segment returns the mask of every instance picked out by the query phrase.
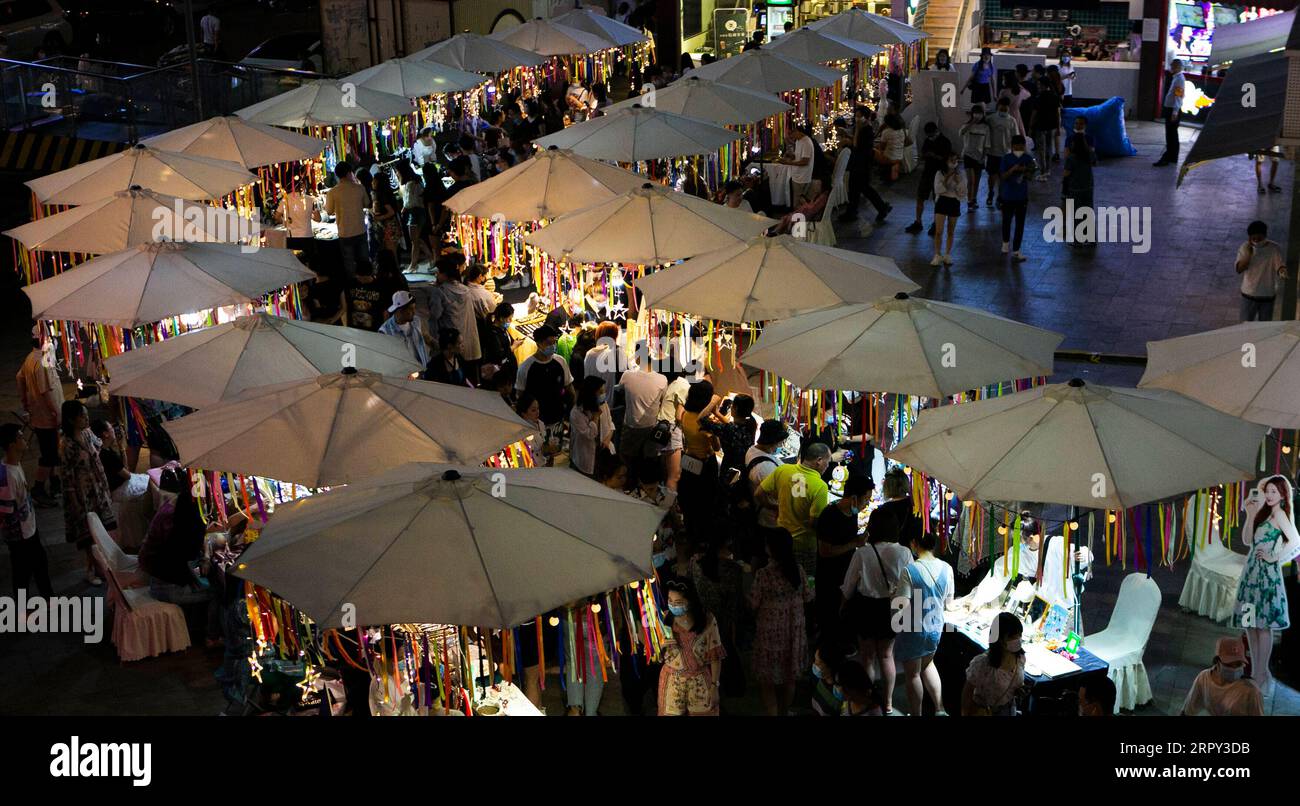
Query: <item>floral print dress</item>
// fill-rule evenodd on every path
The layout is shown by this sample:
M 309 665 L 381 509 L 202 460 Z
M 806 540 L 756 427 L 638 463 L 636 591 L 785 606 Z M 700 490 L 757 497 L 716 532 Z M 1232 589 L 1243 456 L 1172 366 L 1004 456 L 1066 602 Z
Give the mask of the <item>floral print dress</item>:
M 109 531 L 115 529 L 116 525 L 107 478 L 98 454 L 102 443 L 88 428 L 75 435 L 62 437 L 59 469 L 63 490 L 63 504 L 66 542 L 76 543 L 79 549 L 88 549 L 93 541 L 86 518 L 89 513 L 95 512 Z
M 1232 627 L 1281 630 L 1289 627 L 1288 604 L 1279 562 L 1258 558 L 1255 551 L 1262 548 L 1267 555 L 1276 555 L 1281 551 L 1282 533 L 1271 521 L 1262 525 L 1256 532 L 1245 565 L 1237 592 L 1237 600 L 1231 621 Z
M 726 655 L 716 621 L 712 616 L 708 616 L 706 626 L 699 633 L 684 629 L 676 622 L 672 627 L 672 640 L 664 647 L 663 668 L 659 678 L 658 697 L 658 716 L 719 716 L 718 692 L 711 671 L 711 663 L 723 661 Z
M 775 563 L 770 563 L 757 571 L 749 596 L 750 605 L 756 612 L 757 629 L 753 653 L 753 667 L 756 678 L 761 681 L 778 685 L 797 682 L 809 665 L 808 641 L 804 606 L 814 598 L 803 569 L 799 568 L 799 586 L 795 589 Z

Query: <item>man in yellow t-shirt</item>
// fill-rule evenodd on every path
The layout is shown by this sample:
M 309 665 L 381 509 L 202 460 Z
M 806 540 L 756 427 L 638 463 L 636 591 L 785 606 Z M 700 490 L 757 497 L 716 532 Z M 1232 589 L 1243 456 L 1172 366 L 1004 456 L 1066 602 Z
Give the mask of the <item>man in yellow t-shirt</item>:
M 793 536 L 796 558 L 809 576 L 814 576 L 817 551 L 815 525 L 818 517 L 827 506 L 829 487 L 821 477 L 829 465 L 832 451 L 823 443 L 810 441 L 805 443 L 799 464 L 783 464 L 765 478 L 759 488 L 758 495 L 761 503 L 775 500 L 778 508 L 777 524 Z

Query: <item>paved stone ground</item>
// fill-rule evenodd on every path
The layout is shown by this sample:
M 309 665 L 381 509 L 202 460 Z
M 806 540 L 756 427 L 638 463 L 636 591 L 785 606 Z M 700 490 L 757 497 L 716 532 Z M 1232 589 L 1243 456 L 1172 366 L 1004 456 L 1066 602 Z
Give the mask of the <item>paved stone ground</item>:
M 930 268 L 930 239 L 902 232 L 911 219 L 916 177 L 906 177 L 884 193 L 896 207 L 887 224 L 859 238 L 852 227 L 840 227 L 842 247 L 892 256 L 923 288 L 920 295 L 974 306 L 1067 334 L 1064 348 L 1134 355 L 1144 354 L 1146 342 L 1235 323 L 1238 300 L 1232 258 L 1250 219 L 1267 220 L 1274 239 L 1285 243 L 1286 193 L 1257 196 L 1250 163 L 1243 157 L 1194 170 L 1181 190 L 1174 187 L 1175 170 L 1149 167 L 1162 149 L 1163 131 L 1156 123 L 1129 123 L 1129 135 L 1140 152 L 1136 158 L 1104 160 L 1096 173 L 1096 204 L 1151 206 L 1155 228 L 1151 252 L 1135 256 L 1126 245 L 1104 245 L 1092 253 L 1043 242 L 1039 210 L 1058 201 L 1059 166 L 1050 183 L 1034 187 L 1024 249 L 1029 259 L 1017 267 L 1001 256 L 998 214 L 986 208 L 961 218 L 952 268 Z M 78 636 L 0 635 L 0 714 L 216 714 L 226 706 L 212 673 L 220 655 L 197 648 L 172 656 L 122 665 L 108 642 L 86 646 Z M 1135 712 L 1139 715 L 1177 714 L 1194 674 L 1209 665 L 1216 639 L 1231 631 L 1177 608 L 1187 563 L 1173 570 L 1159 568 L 1154 575 L 1165 597 L 1145 658 L 1156 700 Z M 11 289 L 7 271 L 0 274 L 0 413 L 18 408 L 11 379 L 25 352 L 23 298 Z M 64 542 L 60 511 L 41 510 L 40 529 L 50 553 L 58 593 L 103 595 L 85 584 L 76 552 Z M 1090 633 L 1105 628 L 1124 570 L 1099 567 L 1084 600 L 1085 625 Z M 1140 368 L 1082 363 L 1059 365 L 1058 380 L 1078 375 L 1094 382 L 1131 385 L 1141 376 Z M 1265 705 L 1271 714 L 1300 714 L 1300 692 L 1281 683 Z M 761 713 L 753 686 L 748 697 L 723 702 L 728 714 Z M 8 182 L 0 195 L 23 202 L 0 211 L 5 226 L 26 207 L 20 189 Z M 610 684 L 602 701 L 602 714 L 623 713 L 617 685 Z M 564 712 L 554 680 L 544 699 L 550 714 Z M 11 585 L 9 563 L 0 563 L 0 591 L 7 595 Z M 1284 169 L 1278 180 L 1289 192 L 1290 170 Z M 1291 670 L 1275 670 L 1283 680 L 1300 678 Z M 808 698 L 800 691 L 795 710 L 803 710 Z

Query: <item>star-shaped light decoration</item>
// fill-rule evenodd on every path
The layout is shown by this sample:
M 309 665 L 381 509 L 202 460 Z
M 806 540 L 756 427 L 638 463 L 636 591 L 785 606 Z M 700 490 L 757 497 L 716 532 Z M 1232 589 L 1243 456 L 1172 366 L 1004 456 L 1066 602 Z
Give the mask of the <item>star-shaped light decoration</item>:
M 301 697 L 305 697 L 316 690 L 320 677 L 319 673 L 312 665 L 307 665 L 305 670 L 304 679 L 297 684 L 302 693 Z
M 249 656 L 248 660 L 250 667 L 252 677 L 257 680 L 258 684 L 262 682 L 262 676 L 261 676 L 263 668 L 257 654 L 255 653 Z

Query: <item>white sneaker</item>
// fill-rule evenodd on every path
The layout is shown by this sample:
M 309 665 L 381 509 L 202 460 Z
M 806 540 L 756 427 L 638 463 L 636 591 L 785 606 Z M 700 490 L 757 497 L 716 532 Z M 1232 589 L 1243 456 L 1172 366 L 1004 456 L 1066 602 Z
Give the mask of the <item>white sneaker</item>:
M 1022 255 L 1020 251 L 1016 251 L 1013 255 L 1014 260 L 1019 261 L 1023 261 L 1027 259 Z
M 953 261 L 949 253 L 942 256 L 942 261 L 945 266 L 951 266 Z
M 1002 242 L 1001 252 L 1004 254 L 1008 254 L 1010 251 L 1010 242 Z
M 943 260 L 940 254 L 936 253 L 930 262 L 930 265 L 936 267 L 943 265 Z

